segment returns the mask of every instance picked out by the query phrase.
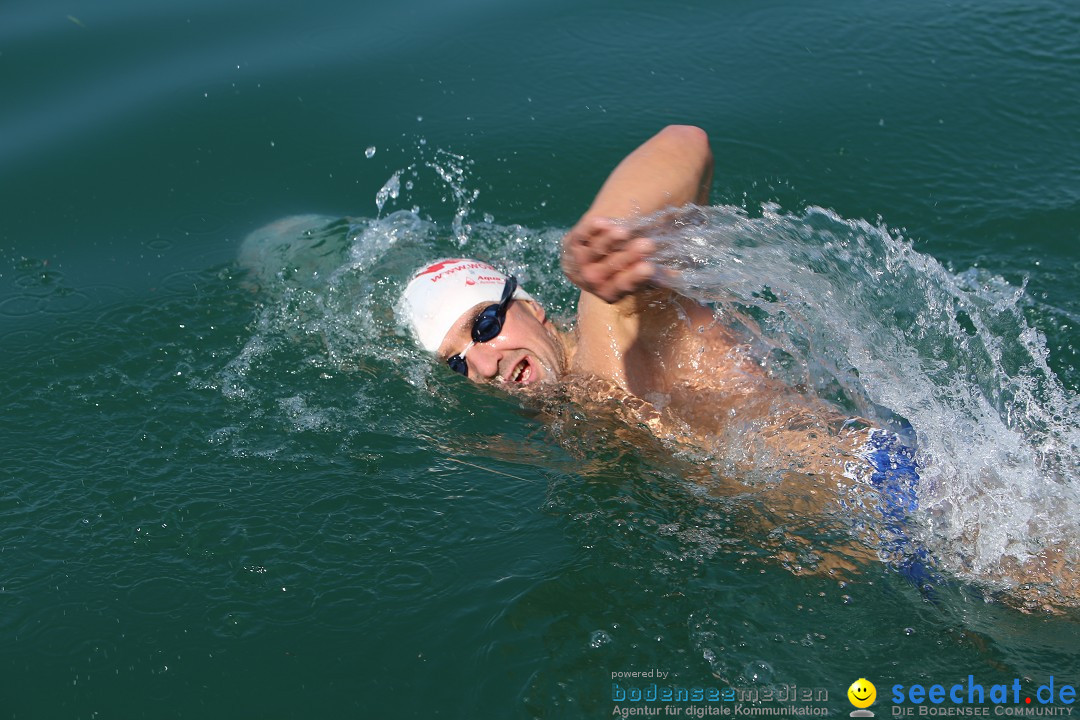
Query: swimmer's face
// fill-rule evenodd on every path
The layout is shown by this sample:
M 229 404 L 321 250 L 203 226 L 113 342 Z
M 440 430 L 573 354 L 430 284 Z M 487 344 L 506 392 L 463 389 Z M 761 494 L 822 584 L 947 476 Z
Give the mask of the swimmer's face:
M 525 300 L 513 299 L 507 309 L 506 318 L 500 334 L 490 341 L 473 345 L 465 355 L 469 378 L 475 382 L 501 384 L 507 387 L 521 387 L 556 380 L 565 373 L 566 360 L 563 345 L 553 324 L 547 320 L 543 308 L 537 303 Z M 488 304 L 484 302 L 463 313 L 445 338 L 438 351 L 439 357 L 444 360 L 463 351 L 470 344 L 473 321 Z

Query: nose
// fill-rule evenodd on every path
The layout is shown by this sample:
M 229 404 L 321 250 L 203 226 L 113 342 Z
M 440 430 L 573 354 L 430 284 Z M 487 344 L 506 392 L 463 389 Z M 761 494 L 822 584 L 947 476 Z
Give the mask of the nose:
M 494 379 L 498 376 L 499 364 L 502 354 L 494 345 L 494 341 L 475 344 L 467 354 L 466 359 L 469 365 L 469 378 L 481 381 Z

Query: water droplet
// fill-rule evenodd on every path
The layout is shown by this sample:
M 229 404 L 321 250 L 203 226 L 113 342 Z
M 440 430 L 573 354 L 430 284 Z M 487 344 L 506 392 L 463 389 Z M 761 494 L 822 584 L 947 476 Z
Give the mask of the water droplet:
M 397 199 L 400 191 L 400 171 L 396 171 L 387 181 L 381 189 L 377 192 L 375 201 L 379 212 L 381 213 L 384 206 L 388 199 Z
M 612 638 L 608 633 L 603 630 L 597 630 L 590 634 L 589 646 L 594 649 L 597 649 L 612 642 Z
M 774 671 L 768 662 L 761 660 L 750 663 L 747 668 L 746 675 L 750 682 L 757 684 L 770 684 L 773 680 Z

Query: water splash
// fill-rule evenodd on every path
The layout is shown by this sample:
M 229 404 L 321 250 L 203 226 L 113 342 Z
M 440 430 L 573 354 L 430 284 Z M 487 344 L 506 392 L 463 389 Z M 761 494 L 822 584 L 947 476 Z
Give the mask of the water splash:
M 393 173 L 390 177 L 377 193 L 375 199 L 375 203 L 379 214 L 381 214 L 387 200 L 391 199 L 395 200 L 399 197 L 400 191 L 400 178 L 401 172 L 400 170 Z
M 722 321 L 742 328 L 753 341 L 753 351 L 773 377 L 884 426 L 915 428 L 921 471 L 917 540 L 934 551 L 942 568 L 969 578 L 1005 578 L 1014 567 L 1059 547 L 1074 568 L 1080 532 L 1080 498 L 1077 493 L 1078 399 L 1049 369 L 1045 339 L 1025 318 L 1026 290 L 978 270 L 952 273 L 893 229 L 813 207 L 795 214 L 767 204 L 756 216 L 735 207 L 692 208 L 676 215 L 669 230 L 650 229 L 660 244 L 658 260 L 679 273 L 676 289 L 713 306 Z M 416 161 L 396 171 L 375 197 L 380 216 L 373 219 L 306 216 L 276 223 L 246 240 L 240 256 L 265 297 L 245 348 L 221 371 L 220 384 L 226 397 L 252 405 L 258 413 L 281 416 L 283 428 L 329 432 L 366 423 L 411 437 L 436 437 L 454 443 L 437 411 L 459 412 L 460 392 L 448 393 L 393 311 L 409 273 L 431 257 L 462 253 L 496 259 L 504 270 L 515 274 L 556 316 L 572 312 L 576 292 L 559 271 L 559 229 L 499 225 L 491 215 L 469 222 L 478 191 L 470 189 L 467 158 L 420 144 Z M 283 367 L 301 368 L 313 378 L 343 374 L 351 377 L 349 411 L 335 412 L 337 400 L 315 388 L 277 379 Z M 412 209 L 381 213 L 395 203 L 421 201 L 432 193 L 454 209 L 449 227 Z M 385 388 L 396 384 L 413 392 L 388 401 Z M 388 402 L 399 409 L 395 421 L 386 423 Z
M 1080 496 L 1077 491 L 1080 403 L 1075 392 L 1065 387 L 1048 366 L 1045 338 L 1024 319 L 1025 289 L 976 270 L 954 275 L 931 257 L 920 253 L 898 232 L 860 220 L 848 220 L 816 206 L 794 215 L 767 205 L 758 217 L 732 207 L 695 208 L 679 215 L 672 230 L 657 232 L 661 262 L 680 273 L 676 288 L 717 308 L 718 315 L 752 330 L 768 369 L 786 382 L 803 384 L 832 402 L 839 401 L 884 424 L 909 421 L 917 433 L 923 480 L 919 495 L 924 542 L 938 551 L 942 566 L 955 573 L 978 578 L 1005 578 L 1010 570 L 1056 549 L 1075 554 L 1080 538 Z
M 466 246 L 473 228 L 467 221 L 472 213 L 473 205 L 479 196 L 479 190 L 471 187 L 468 172 L 474 161 L 464 156 L 441 148 L 430 150 L 425 140 L 419 139 L 414 152 L 418 159 L 403 168 L 395 170 L 376 195 L 375 202 L 380 216 L 388 201 L 398 200 L 402 190 L 402 178 L 405 177 L 404 188 L 410 198 L 415 195 L 422 195 L 420 188 L 438 193 L 440 204 L 453 206 L 451 229 L 460 249 Z

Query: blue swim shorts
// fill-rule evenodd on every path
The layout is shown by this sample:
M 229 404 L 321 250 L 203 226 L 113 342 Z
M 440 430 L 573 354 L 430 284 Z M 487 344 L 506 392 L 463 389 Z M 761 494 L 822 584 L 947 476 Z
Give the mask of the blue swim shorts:
M 852 477 L 871 486 L 877 493 L 877 508 L 880 513 L 882 524 L 875 533 L 879 539 L 879 551 L 885 560 L 894 564 L 901 573 L 925 592 L 933 585 L 934 577 L 928 565 L 928 553 L 909 538 L 909 518 L 918 508 L 919 469 L 914 447 L 897 434 L 881 429 L 871 429 L 866 442 L 859 454 L 870 467 Z

